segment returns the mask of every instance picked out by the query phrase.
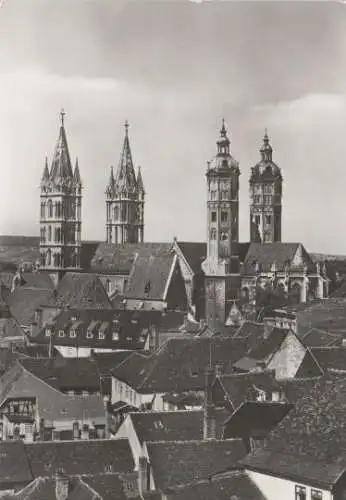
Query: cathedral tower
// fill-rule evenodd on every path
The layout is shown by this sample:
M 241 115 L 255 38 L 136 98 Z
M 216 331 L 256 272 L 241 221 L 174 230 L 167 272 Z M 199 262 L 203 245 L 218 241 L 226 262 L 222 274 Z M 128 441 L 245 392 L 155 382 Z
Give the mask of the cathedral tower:
M 65 112 L 61 111 L 61 122 L 58 140 L 55 149 L 50 170 L 46 158 L 41 184 L 40 241 L 40 268 L 51 272 L 59 278 L 64 271 L 80 269 L 81 241 L 81 218 L 82 184 L 79 170 L 78 159 L 73 172 L 72 168 L 64 124 Z
M 225 323 L 228 311 L 231 305 L 232 299 L 236 298 L 239 285 L 239 267 L 238 248 L 239 226 L 238 220 L 239 206 L 239 177 L 240 173 L 238 162 L 230 155 L 230 141 L 228 137 L 224 121 L 223 121 L 220 133 L 220 137 L 217 142 L 217 153 L 213 161 L 209 162 L 206 175 L 208 192 L 207 197 L 207 258 L 202 264 L 206 279 L 206 315 L 208 323 L 215 327 L 219 323 Z
M 283 179 L 280 169 L 272 160 L 272 148 L 269 142 L 267 131 L 265 131 L 263 145 L 260 150 L 261 156 L 261 161 L 251 168 L 250 185 L 250 241 L 268 243 L 281 242 L 282 193 L 282 185 Z
M 112 166 L 110 176 L 106 191 L 106 241 L 109 243 L 141 243 L 144 239 L 144 204 L 145 192 L 140 167 L 138 167 L 138 171 L 136 176 L 133 163 L 128 133 L 128 124 L 126 121 L 125 126 L 125 136 L 119 164 L 117 170 L 115 177 Z

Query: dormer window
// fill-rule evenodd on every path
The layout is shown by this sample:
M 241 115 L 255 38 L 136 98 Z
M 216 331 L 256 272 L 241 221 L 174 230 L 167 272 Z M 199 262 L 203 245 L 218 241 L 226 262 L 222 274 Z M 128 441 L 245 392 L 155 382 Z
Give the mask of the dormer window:
M 112 335 L 112 340 L 114 341 L 118 341 L 119 339 L 119 333 L 117 332 L 113 332 Z
M 104 340 L 105 338 L 105 334 L 103 332 L 99 332 L 98 338 L 101 340 Z
M 51 335 L 51 331 L 48 327 L 45 331 L 45 335 L 46 337 L 50 337 Z
M 306 500 L 307 496 L 306 495 L 306 488 L 302 486 L 298 485 L 296 485 L 295 488 L 295 500 Z
M 63 330 L 59 330 L 59 337 L 65 337 L 65 331 Z
M 71 330 L 70 333 L 70 338 L 75 338 L 76 336 L 76 331 L 75 330 Z
M 88 339 L 92 339 L 93 337 L 93 333 L 89 330 L 87 330 L 86 337 Z
M 145 285 L 144 289 L 144 293 L 146 294 L 150 294 L 149 293 L 151 289 L 151 284 L 150 280 L 148 280 Z

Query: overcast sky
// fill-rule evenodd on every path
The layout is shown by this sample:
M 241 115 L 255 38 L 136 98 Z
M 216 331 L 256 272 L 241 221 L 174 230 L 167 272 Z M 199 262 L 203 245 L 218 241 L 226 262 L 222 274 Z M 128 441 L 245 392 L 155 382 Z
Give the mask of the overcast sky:
M 249 236 L 248 182 L 250 167 L 257 162 L 265 126 L 268 131 L 274 151 L 273 158 L 283 170 L 284 179 L 283 240 L 302 241 L 309 251 L 346 253 L 346 6 L 340 3 L 246 2 L 217 2 L 195 3 L 180 1 L 163 2 L 107 0 L 7 0 L 0 10 L 0 234 L 39 235 L 39 185 L 46 154 L 51 161 L 58 132 L 60 107 L 66 108 L 65 121 L 71 157 L 78 157 L 84 185 L 83 212 L 83 238 L 88 239 L 105 239 L 105 210 L 104 193 L 111 166 L 118 163 L 126 118 L 130 124 L 129 132 L 135 165 L 141 165 L 147 196 L 145 214 L 145 240 L 170 241 L 175 235 L 181 240 L 202 241 L 206 234 L 206 163 L 215 153 L 221 117 L 225 117 L 231 138 L 232 155 L 240 162 L 240 240 L 245 241 Z

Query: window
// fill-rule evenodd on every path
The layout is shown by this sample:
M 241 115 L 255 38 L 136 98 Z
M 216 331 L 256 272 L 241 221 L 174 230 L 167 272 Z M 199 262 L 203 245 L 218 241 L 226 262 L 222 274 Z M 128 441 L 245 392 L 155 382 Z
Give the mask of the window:
M 211 201 L 212 200 L 216 200 L 216 191 L 214 190 L 210 192 Z
M 93 337 L 93 333 L 89 330 L 88 329 L 86 336 L 87 339 L 92 339 Z
M 63 330 L 59 330 L 59 337 L 65 337 L 65 331 Z
M 51 335 L 51 330 L 50 329 L 46 329 L 45 334 L 46 337 L 50 337 Z
M 256 204 L 260 204 L 261 200 L 261 197 L 257 195 L 258 196 L 254 196 L 254 203 Z
M 322 491 L 314 489 L 311 489 L 311 500 L 322 500 Z
M 76 331 L 75 330 L 71 330 L 70 332 L 70 336 L 71 338 L 75 338 L 76 336 Z
M 216 222 L 217 218 L 217 216 L 216 211 L 212 211 L 211 214 L 211 222 Z
M 221 200 L 227 200 L 228 198 L 228 192 L 227 190 L 223 190 L 222 192 L 221 190 Z
M 53 217 L 53 206 L 51 198 L 49 201 L 48 199 L 48 217 Z
M 258 225 L 260 224 L 260 217 L 261 216 L 257 215 L 255 217 L 255 224 Z
M 114 341 L 118 341 L 119 340 L 119 336 L 118 332 L 113 332 L 112 336 L 112 340 Z
M 212 228 L 210 232 L 210 239 L 212 240 L 216 240 L 216 229 L 214 228 Z
M 226 231 L 222 231 L 220 235 L 220 239 L 223 241 L 229 240 L 228 239 L 228 235 Z
M 264 204 L 271 204 L 271 196 L 264 196 Z
M 105 334 L 103 332 L 99 332 L 98 338 L 101 340 L 105 339 Z
M 48 226 L 48 241 L 52 241 L 52 230 L 51 226 Z
M 271 224 L 271 215 L 266 215 L 265 218 L 266 224 Z
M 295 488 L 295 500 L 306 500 L 306 488 L 302 486 L 296 485 Z
M 221 211 L 221 222 L 227 222 L 228 218 L 228 212 L 226 211 Z

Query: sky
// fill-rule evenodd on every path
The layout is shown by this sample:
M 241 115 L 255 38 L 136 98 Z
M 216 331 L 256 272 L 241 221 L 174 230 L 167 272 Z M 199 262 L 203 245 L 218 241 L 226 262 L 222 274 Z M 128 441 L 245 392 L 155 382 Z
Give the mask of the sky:
M 183 241 L 203 241 L 206 237 L 206 162 L 214 156 L 222 117 L 226 120 L 231 142 L 231 152 L 240 165 L 240 241 L 249 239 L 249 197 L 248 182 L 250 169 L 260 158 L 259 150 L 266 127 L 273 147 L 273 159 L 282 169 L 284 178 L 283 219 L 283 241 L 301 241 L 309 251 L 346 254 L 346 68 L 346 4 L 330 2 L 241 2 L 211 1 L 199 3 L 185 1 L 107 0 L 5 0 L 0 13 L 0 234 L 39 235 L 39 186 L 46 156 L 51 160 L 58 134 L 60 108 L 66 111 L 65 123 L 71 157 L 78 157 L 83 183 L 82 238 L 92 240 L 105 240 L 105 189 L 111 165 L 118 165 L 124 133 L 124 121 L 129 120 L 129 133 L 135 166 L 141 165 L 146 192 L 145 219 L 145 240 L 150 241 L 172 241 L 174 236 Z

